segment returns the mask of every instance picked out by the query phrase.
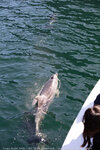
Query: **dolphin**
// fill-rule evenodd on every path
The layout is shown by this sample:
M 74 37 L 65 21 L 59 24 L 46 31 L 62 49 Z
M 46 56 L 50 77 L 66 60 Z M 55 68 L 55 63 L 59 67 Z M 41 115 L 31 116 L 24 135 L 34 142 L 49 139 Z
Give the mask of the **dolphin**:
M 43 120 L 46 113 L 47 113 L 49 105 L 52 103 L 55 96 L 55 95 L 59 96 L 59 87 L 60 89 L 59 85 L 59 81 L 60 81 L 58 78 L 58 74 L 56 73 L 54 74 L 50 77 L 50 78 L 44 85 L 41 89 L 37 96 L 35 97 L 33 101 L 32 106 L 36 105 L 35 121 L 36 127 L 36 136 L 40 136 L 41 135 L 39 131 L 39 127 L 41 120 Z

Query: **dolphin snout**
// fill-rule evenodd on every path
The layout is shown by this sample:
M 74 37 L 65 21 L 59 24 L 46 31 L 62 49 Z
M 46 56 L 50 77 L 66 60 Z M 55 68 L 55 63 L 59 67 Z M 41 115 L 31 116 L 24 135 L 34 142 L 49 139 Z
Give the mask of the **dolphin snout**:
M 58 77 L 58 73 L 56 71 L 55 75 Z

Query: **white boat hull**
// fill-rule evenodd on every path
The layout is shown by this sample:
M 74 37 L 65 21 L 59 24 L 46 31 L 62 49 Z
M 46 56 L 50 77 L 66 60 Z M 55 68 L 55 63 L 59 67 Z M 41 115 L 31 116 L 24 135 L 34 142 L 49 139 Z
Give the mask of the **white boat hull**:
M 84 150 L 87 148 L 81 148 L 80 146 L 82 145 L 83 141 L 83 135 L 82 137 L 83 129 L 84 127 L 82 122 L 82 118 L 86 109 L 93 106 L 94 105 L 94 101 L 96 98 L 99 93 L 100 95 L 100 79 L 95 86 L 86 100 L 83 105 L 79 113 L 71 127 L 71 129 L 70 129 L 66 138 L 61 149 L 62 150 Z

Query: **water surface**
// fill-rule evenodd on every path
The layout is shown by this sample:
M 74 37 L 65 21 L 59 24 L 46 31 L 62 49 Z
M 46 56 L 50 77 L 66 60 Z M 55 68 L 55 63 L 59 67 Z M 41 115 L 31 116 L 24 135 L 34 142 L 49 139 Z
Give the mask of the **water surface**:
M 71 125 L 85 100 L 99 78 L 100 72 L 100 4 L 99 0 L 88 1 L 72 0 L 33 0 L 1 0 L 0 3 L 0 136 L 0 149 L 11 148 L 23 148 L 36 147 L 41 149 L 46 148 L 53 148 L 56 150 L 61 147 Z M 30 135 L 25 127 L 25 112 L 30 112 L 32 109 L 32 101 L 41 88 L 41 87 L 49 78 L 54 72 L 58 72 L 61 83 L 60 94 L 59 98 L 55 99 L 53 103 L 50 107 L 46 116 L 41 125 L 41 132 L 47 135 L 48 144 L 28 144 L 27 139 Z M 32 121 L 34 121 L 34 117 L 30 116 Z

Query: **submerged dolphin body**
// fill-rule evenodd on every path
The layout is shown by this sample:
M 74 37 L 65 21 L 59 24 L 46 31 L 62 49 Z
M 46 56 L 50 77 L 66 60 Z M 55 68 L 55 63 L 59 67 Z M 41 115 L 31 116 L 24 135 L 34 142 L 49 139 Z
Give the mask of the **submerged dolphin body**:
M 35 103 L 37 107 L 36 108 L 35 120 L 36 126 L 36 135 L 39 135 L 39 126 L 41 121 L 44 117 L 44 116 L 47 112 L 49 106 L 52 102 L 55 96 L 55 95 L 59 95 L 59 89 L 58 85 L 59 79 L 58 80 L 58 75 L 57 73 L 53 75 L 52 75 L 50 79 L 47 81 L 38 94 L 35 98 L 32 104 L 34 107 Z

